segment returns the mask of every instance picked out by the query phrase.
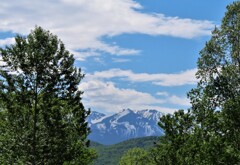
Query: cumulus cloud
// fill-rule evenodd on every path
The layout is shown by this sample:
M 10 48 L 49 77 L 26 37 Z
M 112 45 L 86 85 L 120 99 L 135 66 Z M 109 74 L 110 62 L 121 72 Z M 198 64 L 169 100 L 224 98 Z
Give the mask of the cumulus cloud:
M 89 53 L 77 53 L 76 58 L 79 60 L 83 60 L 90 56 L 97 56 L 99 52 L 106 52 L 115 55 L 131 55 L 138 54 L 139 50 L 128 48 L 122 48 L 117 45 L 104 42 L 102 37 L 110 37 L 122 34 L 129 34 L 138 33 L 150 35 L 166 35 L 175 37 L 192 38 L 204 35 L 208 35 L 214 26 L 212 22 L 205 20 L 197 20 L 175 17 L 169 17 L 159 13 L 145 13 L 140 10 L 144 7 L 133 0 L 104 0 L 104 2 L 99 0 L 50 0 L 33 1 L 29 0 L 13 0 L 9 1 L 1 1 L 0 20 L 0 32 L 9 31 L 15 33 L 26 34 L 37 25 L 41 26 L 58 35 L 66 44 L 68 48 L 76 52 L 83 49 L 92 51 Z
M 191 106 L 190 101 L 186 96 L 184 96 L 180 97 L 175 95 L 171 95 L 170 93 L 163 91 L 165 92 L 157 92 L 156 94 L 157 96 L 161 96 L 161 98 L 165 100 L 165 102 L 176 105 L 185 106 L 189 107 Z
M 109 69 L 111 70 L 102 71 L 98 71 L 92 74 L 88 74 L 86 78 L 91 79 L 106 79 L 119 78 L 125 81 L 136 82 L 150 82 L 156 85 L 165 86 L 174 86 L 191 85 L 196 84 L 197 80 L 195 77 L 195 72 L 196 74 L 197 69 L 192 69 L 180 72 L 181 73 L 173 73 L 169 74 L 163 73 L 154 74 L 144 73 L 134 73 L 134 72 L 130 70 L 114 69 Z
M 13 38 L 6 38 L 4 39 L 0 39 L 0 47 L 7 46 L 5 45 L 10 45 L 15 43 L 15 39 Z
M 174 95 L 171 96 L 167 98 L 167 102 L 177 105 L 185 106 L 190 107 L 191 106 L 190 101 L 188 98 L 184 96 L 185 97 L 181 97 Z
M 144 83 L 149 82 L 159 85 L 164 86 L 176 86 L 194 84 L 196 83 L 195 75 L 196 69 L 189 70 L 178 73 L 172 74 L 160 73 L 156 74 L 140 73 L 135 73 L 131 70 L 111 69 L 104 71 L 98 71 L 91 74 L 87 73 L 83 83 L 79 87 L 80 90 L 84 91 L 83 99 L 84 103 L 87 107 L 91 107 L 94 110 L 100 110 L 109 113 L 117 112 L 123 109 L 129 108 L 137 110 L 142 109 L 155 109 L 167 113 L 172 113 L 177 109 L 172 108 L 168 108 L 169 104 L 172 107 L 190 107 L 191 105 L 189 99 L 186 98 L 186 96 L 179 96 L 169 93 L 165 91 L 161 91 L 157 92 L 155 96 L 149 93 L 143 92 L 138 91 L 134 89 L 128 89 L 118 88 L 111 80 L 117 81 L 116 80 L 128 81 L 134 83 L 140 82 Z
M 127 108 L 136 109 L 134 110 L 147 109 L 154 109 L 167 113 L 171 113 L 176 110 L 175 109 L 159 106 L 166 101 L 165 100 L 159 99 L 152 96 L 151 94 L 137 91 L 133 89 L 123 89 L 116 87 L 114 83 L 112 82 L 105 82 L 97 80 L 92 80 L 90 81 L 84 82 L 79 86 L 79 90 L 84 91 L 83 98 L 84 105 L 93 109 L 94 110 L 100 110 L 109 113 L 117 112 L 123 109 Z

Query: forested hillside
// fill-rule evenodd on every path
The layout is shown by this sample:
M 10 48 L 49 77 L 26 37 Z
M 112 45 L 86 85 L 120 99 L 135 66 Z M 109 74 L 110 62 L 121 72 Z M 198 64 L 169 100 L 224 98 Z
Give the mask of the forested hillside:
M 148 150 L 155 145 L 153 144 L 159 140 L 159 137 L 154 136 L 148 137 L 147 137 L 132 139 L 126 141 L 113 145 L 106 146 L 95 142 L 91 142 L 90 147 L 96 149 L 96 150 L 98 154 L 98 159 L 95 160 L 94 165 L 117 165 L 120 159 L 123 155 L 125 153 L 130 149 L 138 147 L 141 148 Z

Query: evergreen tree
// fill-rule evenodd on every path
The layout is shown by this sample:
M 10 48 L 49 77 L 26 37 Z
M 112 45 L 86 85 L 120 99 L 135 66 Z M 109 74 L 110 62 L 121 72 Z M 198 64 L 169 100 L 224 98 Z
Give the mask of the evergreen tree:
M 162 157 L 158 157 L 158 161 L 165 157 L 167 158 L 168 164 L 227 164 L 231 165 L 240 163 L 240 99 L 240 1 L 236 1 L 229 5 L 222 21 L 221 27 L 217 28 L 217 27 L 213 30 L 211 39 L 207 43 L 200 53 L 200 57 L 198 61 L 198 71 L 196 75 L 199 80 L 197 87 L 188 93 L 192 106 L 188 112 L 179 111 L 171 115 L 163 116 L 160 120 L 160 126 L 164 129 L 166 133 L 164 142 L 160 142 L 155 150 Z M 169 149 L 170 157 L 164 153 L 163 149 Z
M 26 37 L 18 35 L 15 39 L 15 44 L 0 49 L 0 54 L 5 64 L 0 69 L 0 120 L 1 125 L 0 140 L 0 158 L 1 164 L 61 164 L 65 163 L 70 164 L 88 164 L 95 156 L 94 152 L 88 149 L 89 143 L 87 137 L 89 129 L 85 120 L 91 111 L 85 110 L 81 100 L 81 96 L 82 92 L 78 90 L 78 85 L 83 77 L 80 69 L 74 67 L 74 60 L 73 55 L 66 50 L 64 44 L 54 35 L 40 27 L 37 27 Z

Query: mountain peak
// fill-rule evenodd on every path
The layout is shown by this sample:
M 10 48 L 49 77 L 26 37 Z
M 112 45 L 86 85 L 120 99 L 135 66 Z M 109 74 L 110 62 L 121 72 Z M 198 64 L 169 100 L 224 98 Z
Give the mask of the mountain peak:
M 89 136 L 90 140 L 96 141 L 103 144 L 112 144 L 120 142 L 128 139 L 147 136 L 156 136 L 163 135 L 163 131 L 158 125 L 159 119 L 161 115 L 162 117 L 162 113 L 156 110 L 151 110 L 147 109 L 143 110 L 136 111 L 138 110 L 132 110 L 128 108 L 129 109 L 124 109 L 121 111 L 115 114 L 109 116 L 103 115 L 101 117 L 97 119 L 93 119 L 93 117 L 90 117 L 92 122 L 89 125 L 91 128 L 92 133 Z M 94 116 L 99 117 L 99 115 Z
M 89 127 L 90 126 L 95 123 L 100 122 L 106 115 L 102 113 L 94 111 L 91 111 L 90 115 L 88 116 L 87 121 L 89 123 Z

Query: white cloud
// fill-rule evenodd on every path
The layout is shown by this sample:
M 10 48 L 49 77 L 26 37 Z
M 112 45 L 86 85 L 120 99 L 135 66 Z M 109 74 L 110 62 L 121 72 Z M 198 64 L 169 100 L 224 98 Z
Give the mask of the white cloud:
M 103 111 L 107 113 L 112 113 L 117 112 L 125 108 L 129 108 L 137 110 L 144 109 L 154 109 L 167 113 L 171 113 L 176 110 L 175 109 L 158 106 L 166 101 L 159 99 L 158 99 L 147 93 L 140 92 L 132 89 L 125 89 L 117 88 L 113 82 L 105 82 L 97 80 L 92 80 L 90 81 L 81 83 L 79 87 L 79 90 L 84 91 L 83 98 L 84 105 L 93 109 L 94 110 L 99 110 Z
M 102 55 L 98 52 L 93 50 L 81 51 L 82 52 L 71 50 L 70 53 L 74 54 L 74 58 L 79 61 L 84 61 L 85 59 L 85 58 L 89 57 L 94 56 L 94 57 Z
M 5 45 L 10 45 L 15 43 L 15 39 L 13 38 L 6 38 L 4 39 L 0 39 L 0 47 L 7 46 Z
M 186 106 L 190 107 L 191 106 L 190 101 L 188 98 L 184 97 L 179 97 L 175 95 L 173 95 L 167 98 L 167 102 L 177 105 Z
M 150 35 L 166 35 L 176 37 L 191 38 L 210 34 L 211 29 L 215 27 L 212 22 L 204 20 L 183 19 L 178 17 L 168 17 L 160 13 L 154 14 L 141 12 L 142 6 L 133 0 L 104 0 L 104 2 L 99 0 L 50 0 L 33 1 L 31 0 L 13 0 L 9 1 L 1 1 L 0 20 L 0 31 L 11 31 L 15 33 L 27 34 L 36 25 L 38 25 L 49 30 L 60 37 L 67 46 L 68 49 L 75 51 L 83 49 L 87 49 L 93 52 L 105 52 L 116 55 L 129 55 L 138 54 L 139 50 L 123 48 L 113 44 L 113 45 L 105 43 L 102 39 L 102 37 L 109 37 L 127 33 L 128 34 L 138 33 Z M 95 53 L 83 54 L 85 53 L 77 53 L 77 60 L 84 60 L 86 57 L 99 55 Z
M 112 58 L 112 61 L 116 63 L 120 63 L 129 62 L 130 60 L 131 59 L 118 58 Z
M 163 99 L 168 103 L 176 105 L 185 106 L 189 107 L 191 106 L 190 101 L 186 96 L 179 97 L 179 96 L 169 94 L 168 92 L 157 92 L 156 94 L 157 96 L 161 96 L 162 100 Z
M 107 65 L 106 64 L 103 59 L 102 59 L 98 57 L 94 57 L 93 60 L 98 63 L 103 65 Z
M 167 92 L 157 92 L 156 95 L 161 96 L 169 96 L 169 93 Z
M 93 79 L 103 79 L 120 78 L 123 80 L 127 81 L 136 82 L 151 82 L 156 85 L 165 86 L 174 86 L 191 85 L 196 84 L 197 80 L 195 77 L 195 72 L 196 74 L 197 69 L 192 69 L 180 72 L 181 73 L 173 73 L 169 74 L 163 73 L 154 74 L 142 73 L 135 73 L 130 70 L 112 69 L 104 71 L 92 73 L 87 75 L 86 78 Z

